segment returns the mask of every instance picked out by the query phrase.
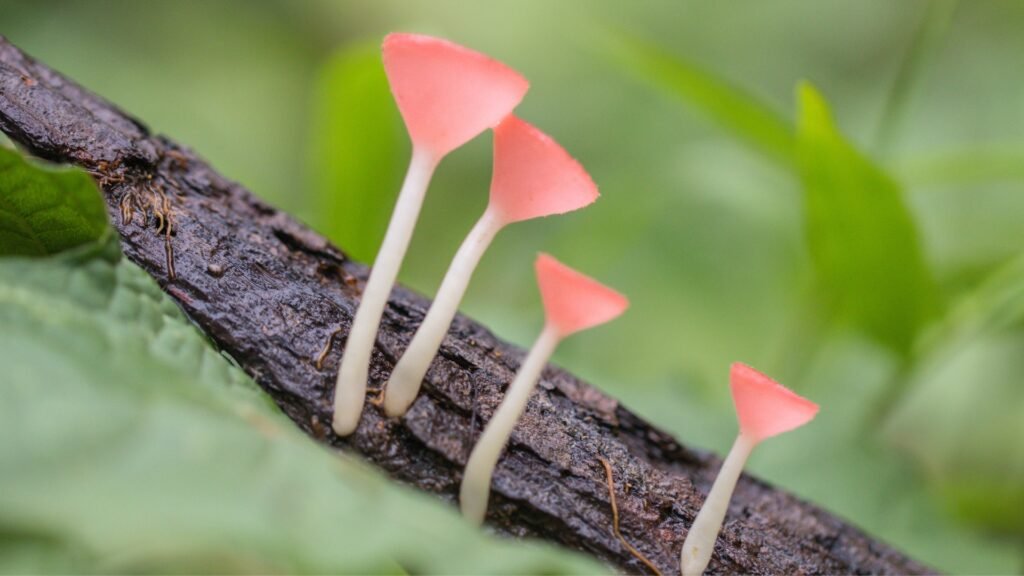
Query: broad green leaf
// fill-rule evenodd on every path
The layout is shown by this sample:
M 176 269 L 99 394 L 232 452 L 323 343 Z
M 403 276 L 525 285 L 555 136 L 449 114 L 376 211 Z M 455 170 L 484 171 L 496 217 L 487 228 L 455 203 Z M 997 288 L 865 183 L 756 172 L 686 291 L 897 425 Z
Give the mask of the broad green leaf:
M 27 256 L 44 256 L 97 240 L 107 228 L 105 208 L 96 186 L 89 176 L 80 170 L 47 168 L 25 159 L 16 151 L 0 146 L 0 256 L 22 255 Z
M 383 236 L 400 183 L 401 165 L 407 155 L 400 117 L 394 104 L 381 63 L 379 45 L 373 43 L 356 45 L 339 51 L 324 66 L 317 83 L 313 108 L 310 116 L 313 122 L 310 155 L 314 211 L 311 216 L 314 224 L 355 258 L 371 262 Z
M 717 75 L 679 56 L 671 54 L 649 43 L 623 35 L 610 41 L 613 58 L 626 69 L 687 102 L 706 115 L 732 132 L 747 144 L 787 168 L 794 168 L 794 137 L 792 123 L 785 117 L 752 95 Z
M 909 353 L 917 331 L 935 310 L 937 293 L 923 256 L 916 226 L 904 202 L 899 185 L 852 146 L 837 129 L 824 99 L 809 83 L 799 85 L 798 157 L 805 198 L 805 220 L 807 243 L 817 277 L 825 292 L 824 297 L 834 308 L 840 320 L 858 327 L 900 353 Z
M 144 272 L 109 250 L 87 246 L 46 259 L 0 259 L 0 534 L 0 570 L 27 573 L 197 572 L 210 573 L 600 573 L 602 567 L 575 555 L 538 545 L 493 539 L 463 522 L 452 507 L 399 486 L 356 461 L 323 448 L 301 433 L 242 372 L 218 354 Z

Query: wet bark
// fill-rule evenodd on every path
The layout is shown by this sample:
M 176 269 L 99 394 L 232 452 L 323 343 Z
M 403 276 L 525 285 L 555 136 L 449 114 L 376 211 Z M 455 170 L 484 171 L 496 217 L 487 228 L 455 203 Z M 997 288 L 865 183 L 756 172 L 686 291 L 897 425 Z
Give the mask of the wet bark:
M 367 271 L 326 240 L 221 175 L 194 154 L 33 59 L 0 36 L 0 129 L 34 155 L 87 168 L 101 185 L 126 256 L 150 273 L 214 342 L 239 363 L 297 425 L 321 443 L 360 455 L 396 479 L 454 503 L 461 472 L 473 441 L 495 409 L 524 354 L 467 317 L 458 316 L 428 374 L 423 390 L 407 416 L 389 421 L 378 408 L 368 403 L 358 430 L 351 438 L 337 438 L 329 428 L 334 378 Z M 615 537 L 602 457 L 612 465 L 623 535 L 665 573 L 678 573 L 679 549 L 721 462 L 717 457 L 685 447 L 608 396 L 561 369 L 549 365 L 495 473 L 488 523 L 504 534 L 545 539 L 587 553 L 623 572 L 639 573 L 647 570 Z M 930 570 L 832 515 L 750 476 L 741 478 L 708 573 L 793 574 L 850 573 L 920 574 Z M 428 299 L 400 287 L 392 294 L 372 360 L 371 389 L 381 384 L 427 310 Z M 316 359 L 329 340 L 332 344 L 319 367 Z M 159 222 L 170 215 L 171 234 Z

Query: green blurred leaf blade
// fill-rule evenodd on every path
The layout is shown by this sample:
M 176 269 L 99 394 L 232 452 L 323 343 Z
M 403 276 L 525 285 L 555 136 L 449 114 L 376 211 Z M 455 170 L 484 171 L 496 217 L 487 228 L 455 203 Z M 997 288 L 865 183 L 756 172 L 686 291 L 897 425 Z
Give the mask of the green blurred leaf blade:
M 853 147 L 837 129 L 825 100 L 809 83 L 797 87 L 800 115 L 797 134 L 799 167 L 805 196 L 805 220 L 807 243 L 819 283 L 840 320 L 854 325 L 901 354 L 909 354 L 919 328 L 933 315 L 937 305 L 937 291 L 924 257 L 915 223 L 903 199 L 900 185 Z
M 721 77 L 679 56 L 671 54 L 652 44 L 624 35 L 610 40 L 612 58 L 630 72 L 689 104 L 712 120 L 731 132 L 747 145 L 788 169 L 794 169 L 794 138 L 792 124 L 789 120 L 756 97 Z

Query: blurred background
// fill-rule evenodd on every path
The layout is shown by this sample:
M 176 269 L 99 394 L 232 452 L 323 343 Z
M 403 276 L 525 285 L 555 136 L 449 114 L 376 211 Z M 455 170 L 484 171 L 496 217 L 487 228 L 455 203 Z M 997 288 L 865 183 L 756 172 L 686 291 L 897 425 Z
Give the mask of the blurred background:
M 511 226 L 500 235 L 478 270 L 462 309 L 507 339 L 526 346 L 543 321 L 531 263 L 541 249 L 625 292 L 634 304 L 622 320 L 566 341 L 555 360 L 693 446 L 725 453 L 736 430 L 727 384 L 729 362 L 746 361 L 822 405 L 813 424 L 766 444 L 753 456 L 749 470 L 835 512 L 925 562 L 952 573 L 1018 573 L 1024 571 L 1024 102 L 1024 3 L 1013 0 L 816 2 L 608 1 L 178 1 L 174 2 L 5 0 L 0 6 L 0 32 L 22 48 L 205 156 L 218 169 L 331 238 L 358 260 L 373 261 L 408 160 L 409 145 L 379 64 L 379 40 L 393 29 L 440 35 L 492 55 L 522 72 L 533 84 L 518 113 L 556 138 L 589 169 L 603 197 L 581 213 Z M 489 133 L 447 157 L 434 181 L 400 280 L 425 294 L 433 294 L 455 249 L 486 203 L 490 171 Z

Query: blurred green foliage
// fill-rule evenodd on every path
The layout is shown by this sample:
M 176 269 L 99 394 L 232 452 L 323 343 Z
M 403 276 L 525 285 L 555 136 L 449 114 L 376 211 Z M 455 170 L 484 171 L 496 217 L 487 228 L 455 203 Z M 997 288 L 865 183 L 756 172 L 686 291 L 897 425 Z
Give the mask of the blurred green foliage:
M 796 0 L 743 4 L 666 0 L 626 3 L 604 0 L 461 2 L 260 1 L 176 2 L 9 0 L 0 7 L 0 33 L 208 157 L 216 167 L 306 220 L 361 258 L 371 261 L 408 158 L 408 146 L 372 49 L 390 29 L 440 34 L 488 53 L 522 71 L 533 84 L 518 113 L 548 132 L 583 162 L 601 188 L 601 201 L 577 214 L 514 225 L 500 235 L 474 278 L 463 309 L 505 337 L 525 344 L 542 320 L 529 262 L 541 248 L 626 292 L 634 305 L 621 321 L 568 340 L 555 358 L 689 443 L 725 452 L 736 429 L 725 383 L 728 363 L 740 359 L 767 371 L 824 406 L 814 424 L 762 447 L 750 470 L 838 513 L 927 562 L 951 572 L 1010 573 L 1024 565 L 1024 531 L 1020 524 L 1024 471 L 1024 325 L 1019 321 L 1024 207 L 1024 81 L 1015 56 L 1024 52 L 1024 3 L 1000 0 L 831 3 Z M 401 280 L 429 294 L 434 291 L 453 252 L 485 203 L 490 167 L 489 134 L 450 155 L 437 171 Z

